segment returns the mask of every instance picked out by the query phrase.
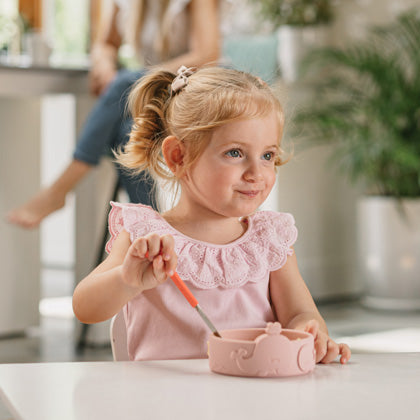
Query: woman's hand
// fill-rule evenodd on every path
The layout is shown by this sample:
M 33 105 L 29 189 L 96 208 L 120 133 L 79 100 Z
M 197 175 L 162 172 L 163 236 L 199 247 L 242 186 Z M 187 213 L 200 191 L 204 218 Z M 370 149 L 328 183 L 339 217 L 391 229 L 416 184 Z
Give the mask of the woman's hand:
M 113 43 L 102 41 L 104 42 L 98 42 L 92 47 L 91 56 L 91 69 L 89 73 L 89 83 L 90 93 L 98 96 L 103 93 L 116 76 L 118 70 L 117 66 L 118 58 L 118 47 L 112 44 Z
M 340 363 L 343 364 L 347 363 L 350 358 L 351 354 L 350 348 L 345 344 L 342 343 L 338 344 L 331 339 L 327 334 L 320 330 L 318 321 L 314 320 L 310 320 L 304 328 L 304 331 L 309 333 L 314 336 L 314 344 L 316 355 L 316 363 L 329 363 L 333 361 L 340 355 Z
M 91 93 L 97 96 L 103 93 L 116 76 L 117 72 L 117 68 L 115 63 L 107 57 L 101 60 L 97 60 L 94 64 L 89 74 L 89 88 Z
M 123 262 L 121 272 L 123 284 L 142 291 L 151 289 L 166 281 L 168 277 L 172 275 L 176 267 L 177 259 L 174 249 L 174 238 L 170 235 L 166 235 L 160 236 L 156 234 L 150 234 L 146 236 L 136 239 L 129 248 Z

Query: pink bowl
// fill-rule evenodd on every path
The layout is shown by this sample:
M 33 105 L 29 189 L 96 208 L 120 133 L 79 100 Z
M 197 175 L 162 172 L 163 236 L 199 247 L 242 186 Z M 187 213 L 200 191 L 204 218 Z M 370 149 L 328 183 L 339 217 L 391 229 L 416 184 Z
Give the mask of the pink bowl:
M 300 375 L 308 373 L 313 370 L 315 363 L 314 338 L 311 334 L 299 331 L 282 328 L 279 322 L 268 323 L 266 328 L 226 330 L 220 332 L 222 338 L 211 335 L 208 344 L 209 363 L 210 369 L 214 372 L 228 375 L 254 377 L 278 377 Z

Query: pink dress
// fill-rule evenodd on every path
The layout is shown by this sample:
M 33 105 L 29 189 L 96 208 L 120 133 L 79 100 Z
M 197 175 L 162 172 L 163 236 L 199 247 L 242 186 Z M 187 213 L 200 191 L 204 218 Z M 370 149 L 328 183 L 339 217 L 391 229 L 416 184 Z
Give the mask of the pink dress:
M 268 283 L 270 272 L 280 269 L 293 252 L 292 246 L 297 237 L 297 231 L 292 214 L 267 211 L 257 212 L 247 218 L 248 229 L 241 237 L 229 244 L 221 245 L 203 242 L 188 237 L 175 229 L 150 207 L 139 204 L 123 204 L 111 202 L 112 207 L 109 217 L 109 226 L 111 237 L 106 247 L 107 252 L 110 252 L 114 240 L 124 228 L 130 235 L 131 241 L 152 232 L 159 234 L 173 234 L 175 241 L 175 250 L 178 256 L 177 271 L 197 299 L 200 305 L 218 330 L 242 328 L 263 327 L 267 322 L 276 320 L 270 304 Z M 138 360 L 195 358 L 207 358 L 207 340 L 210 332 L 195 310 L 190 306 L 170 279 L 156 288 L 143 292 L 127 303 L 123 310 L 127 329 L 129 359 Z

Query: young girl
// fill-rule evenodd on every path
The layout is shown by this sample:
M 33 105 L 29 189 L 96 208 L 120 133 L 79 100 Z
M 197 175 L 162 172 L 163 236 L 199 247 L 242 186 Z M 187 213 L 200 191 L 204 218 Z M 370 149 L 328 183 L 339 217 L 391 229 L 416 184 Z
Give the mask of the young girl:
M 160 177 L 179 186 L 179 200 L 173 208 L 161 215 L 145 205 L 113 203 L 109 219 L 111 238 L 107 246 L 109 257 L 77 285 L 73 298 L 74 313 L 84 323 L 104 322 L 123 308 L 127 328 L 129 356 L 134 360 L 190 358 L 206 358 L 208 329 L 168 277 L 176 270 L 186 283 L 218 330 L 237 328 L 261 327 L 277 319 L 283 327 L 304 330 L 315 335 L 316 362 L 328 363 L 340 355 L 342 363 L 347 363 L 351 350 L 344 344 L 337 344 L 330 338 L 326 327 L 299 272 L 293 247 L 297 234 L 292 214 L 257 210 L 269 194 L 275 182 L 276 169 L 284 160 L 280 144 L 283 126 L 283 113 L 280 103 L 265 83 L 249 74 L 222 68 L 205 68 L 197 71 L 181 67 L 176 75 L 166 71 L 157 71 L 139 80 L 130 95 L 129 104 L 134 122 L 127 147 L 117 155 L 120 164 L 139 173 L 146 169 L 156 178 Z

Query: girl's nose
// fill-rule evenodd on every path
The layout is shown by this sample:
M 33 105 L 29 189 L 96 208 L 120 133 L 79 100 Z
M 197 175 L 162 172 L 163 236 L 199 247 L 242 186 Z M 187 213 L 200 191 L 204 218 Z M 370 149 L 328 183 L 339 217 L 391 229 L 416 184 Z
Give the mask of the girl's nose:
M 256 182 L 260 181 L 264 178 L 263 177 L 260 166 L 257 162 L 251 162 L 247 167 L 244 173 L 244 179 L 249 182 Z

